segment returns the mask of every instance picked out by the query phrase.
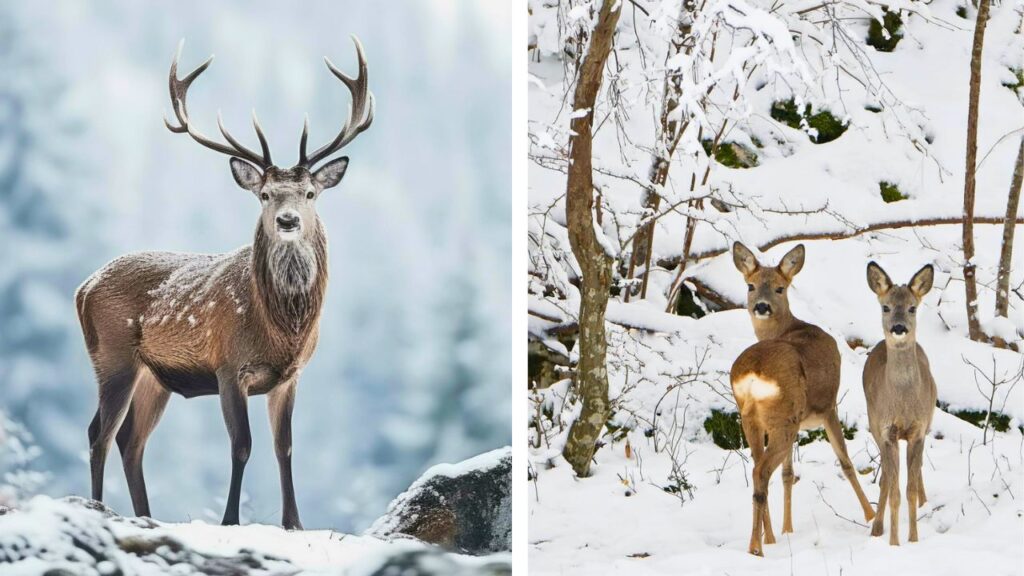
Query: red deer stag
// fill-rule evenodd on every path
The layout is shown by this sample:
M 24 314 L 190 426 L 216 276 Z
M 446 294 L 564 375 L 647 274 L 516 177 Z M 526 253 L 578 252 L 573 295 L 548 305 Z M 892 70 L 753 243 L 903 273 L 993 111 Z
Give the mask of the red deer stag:
M 328 278 L 327 238 L 314 204 L 322 192 L 340 183 L 350 160 L 340 156 L 315 170 L 314 166 L 344 147 L 372 124 L 375 102 L 367 86 L 367 66 L 360 42 L 353 36 L 358 60 L 358 77 L 350 78 L 325 59 L 329 70 L 351 91 L 352 101 L 346 123 L 334 139 L 307 156 L 308 120 L 301 134 L 299 164 L 285 170 L 273 164 L 267 141 L 254 115 L 253 124 L 262 149 L 260 154 L 246 147 L 229 134 L 218 117 L 218 125 L 226 144 L 204 136 L 191 121 L 186 100 L 189 85 L 210 65 L 212 57 L 182 79 L 176 77 L 181 45 L 169 71 L 169 90 L 177 125 L 164 121 L 172 133 L 184 133 L 203 146 L 230 156 L 230 169 L 238 185 L 254 194 L 263 207 L 252 244 L 229 253 L 212 255 L 159 252 L 134 253 L 117 258 L 92 275 L 76 292 L 76 305 L 84 337 L 98 382 L 99 406 L 89 428 L 92 499 L 102 501 L 104 464 L 115 433 L 136 516 L 151 515 L 141 466 L 146 440 L 156 425 L 172 392 L 187 397 L 218 394 L 231 445 L 232 473 L 223 524 L 238 524 L 242 475 L 252 447 L 246 399 L 251 395 L 266 394 L 280 475 L 283 504 L 282 525 L 288 529 L 302 529 L 294 495 L 291 466 L 291 419 L 298 376 L 316 348 L 320 313 Z
M 862 507 L 865 519 L 872 520 L 874 513 L 859 484 L 855 470 L 848 456 L 836 405 L 840 379 L 840 357 L 836 341 L 821 328 L 798 319 L 790 311 L 787 288 L 804 264 L 805 250 L 802 244 L 789 251 L 775 267 L 762 266 L 748 248 L 737 241 L 733 247 L 734 264 L 744 276 L 748 290 L 747 306 L 758 342 L 743 351 L 733 364 L 731 371 L 732 389 L 740 412 L 742 428 L 754 461 L 753 478 L 753 524 L 749 548 L 751 554 L 762 556 L 762 538 L 767 545 L 775 542 L 767 502 L 767 490 L 770 477 L 778 465 L 783 465 L 784 504 L 783 533 L 793 533 L 791 514 L 791 494 L 795 477 L 792 466 L 792 447 L 800 430 L 824 426 L 829 441 Z

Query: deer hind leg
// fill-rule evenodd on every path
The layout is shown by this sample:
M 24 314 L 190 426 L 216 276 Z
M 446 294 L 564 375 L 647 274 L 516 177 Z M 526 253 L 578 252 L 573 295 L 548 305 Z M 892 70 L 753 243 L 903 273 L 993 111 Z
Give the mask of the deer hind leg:
M 907 455 L 908 484 L 906 490 L 907 496 L 909 531 L 908 542 L 918 542 L 917 517 L 917 510 L 919 503 L 919 495 L 923 492 L 920 484 L 924 442 L 923 438 L 918 437 L 908 442 Z
M 110 368 L 97 367 L 99 395 L 99 402 L 96 414 L 89 428 L 91 485 L 91 495 L 93 500 L 102 501 L 104 468 L 108 451 L 115 435 L 121 425 L 131 401 L 137 372 L 137 365 L 132 361 L 126 361 Z
M 141 369 L 136 381 L 135 390 L 127 415 L 116 437 L 121 454 L 125 474 L 134 510 L 135 516 L 151 516 L 142 467 L 143 456 L 147 439 L 159 421 L 170 396 L 170 392 L 159 383 L 148 369 Z
M 779 430 L 769 437 L 769 444 L 760 461 L 755 465 L 753 473 L 754 490 L 753 499 L 754 519 L 750 545 L 748 551 L 753 555 L 763 556 L 763 551 L 761 547 L 762 525 L 766 536 L 771 532 L 768 514 L 767 494 L 769 481 L 772 474 L 785 460 L 792 452 L 792 446 L 796 439 L 798 427 L 795 425 Z M 769 541 L 765 537 L 765 544 L 774 543 L 774 538 Z
M 232 469 L 229 493 L 222 523 L 224 525 L 239 525 L 240 496 L 243 472 L 251 452 L 251 436 L 247 406 L 247 392 L 238 380 L 237 373 L 233 370 L 218 371 L 218 384 L 222 410 L 231 444 L 231 455 Z
M 792 448 L 787 455 L 783 465 L 784 504 L 784 515 L 782 533 L 793 533 L 791 512 L 792 492 L 792 488 L 795 477 L 793 470 Z
M 923 466 L 919 466 L 917 470 L 918 505 L 920 506 L 926 503 L 927 499 L 923 482 L 922 467 Z M 922 465 L 923 463 L 923 447 L 922 449 Z
M 871 536 L 881 536 L 884 532 L 884 514 L 887 504 L 889 485 L 889 478 L 884 463 L 881 467 L 879 483 L 879 497 L 876 514 L 872 523 Z
M 848 455 L 840 421 L 834 407 L 824 418 L 825 429 L 829 441 L 840 463 L 841 469 L 851 485 L 861 506 L 866 521 L 872 520 L 875 515 L 871 505 L 861 487 L 857 476 L 857 472 Z
M 755 422 L 755 418 L 751 413 L 745 418 L 741 417 L 741 424 L 747 443 L 750 447 L 751 451 L 751 457 L 755 466 L 762 460 L 765 450 L 765 431 Z M 760 515 L 755 509 L 754 521 L 757 525 L 755 529 L 763 529 L 764 539 L 766 543 L 771 544 L 775 543 L 774 535 L 772 530 L 770 516 L 767 504 Z

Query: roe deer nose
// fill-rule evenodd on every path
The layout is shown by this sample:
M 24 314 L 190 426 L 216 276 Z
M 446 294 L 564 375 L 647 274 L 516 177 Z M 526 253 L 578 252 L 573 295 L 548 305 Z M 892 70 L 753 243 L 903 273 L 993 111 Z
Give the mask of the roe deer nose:
M 277 216 L 276 221 L 278 228 L 282 231 L 292 231 L 298 228 L 300 219 L 298 215 L 293 213 L 285 213 Z
M 771 307 L 767 303 L 763 302 L 758 302 L 754 307 L 754 312 L 759 315 L 767 315 L 771 313 Z
M 909 332 L 903 324 L 898 324 L 891 327 L 891 332 L 895 335 L 903 335 Z

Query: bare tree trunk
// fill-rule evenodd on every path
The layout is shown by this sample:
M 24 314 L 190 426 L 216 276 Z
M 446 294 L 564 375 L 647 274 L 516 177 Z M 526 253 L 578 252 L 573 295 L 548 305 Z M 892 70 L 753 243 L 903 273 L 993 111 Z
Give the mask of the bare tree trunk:
M 995 312 L 997 316 L 1008 317 L 1008 298 L 1011 267 L 1011 260 L 1015 228 L 1014 221 L 1018 210 L 1022 185 L 1024 178 L 1024 137 L 1022 137 L 1016 161 L 1007 202 L 1006 216 L 1004 222 L 1001 251 L 997 277 Z
M 981 329 L 977 315 L 978 309 L 978 296 L 977 287 L 973 228 L 975 196 L 978 119 L 983 45 L 986 26 L 988 18 L 990 0 L 981 0 L 978 7 L 972 51 L 970 84 L 963 217 L 963 247 L 964 263 L 963 272 L 965 284 L 966 303 L 969 337 L 976 341 L 982 341 L 986 339 Z
M 588 112 L 571 120 L 571 129 L 566 204 L 568 234 L 571 246 L 582 272 L 581 287 L 579 357 L 576 373 L 576 388 L 583 401 L 582 413 L 571 427 L 563 454 L 578 476 L 588 476 L 597 441 L 609 415 L 608 383 L 606 363 L 605 317 L 612 271 L 612 257 L 605 253 L 595 231 L 592 162 L 592 129 L 596 99 L 601 85 L 604 67 L 611 49 L 615 29 L 621 10 L 621 0 L 604 0 L 587 51 L 581 64 L 573 99 L 573 110 Z
M 665 185 L 671 164 L 671 160 L 683 133 L 688 125 L 688 121 L 680 127 L 678 119 L 673 118 L 673 113 L 677 110 L 682 90 L 683 71 L 667 72 L 664 84 L 662 106 L 659 127 L 659 145 L 652 159 L 649 177 L 652 187 L 645 192 L 642 204 L 646 211 L 656 215 L 660 205 L 661 198 L 657 190 Z M 632 251 L 627 277 L 633 279 L 637 263 L 641 263 L 645 266 L 640 295 L 641 299 L 645 299 L 653 244 L 655 223 L 653 220 L 641 226 L 634 236 L 632 244 Z M 685 0 L 681 7 L 678 22 L 665 58 L 666 63 L 684 50 L 689 53 L 693 45 L 687 46 L 686 40 L 692 29 L 692 13 L 696 8 L 695 1 Z M 623 300 L 628 303 L 632 291 L 628 288 Z

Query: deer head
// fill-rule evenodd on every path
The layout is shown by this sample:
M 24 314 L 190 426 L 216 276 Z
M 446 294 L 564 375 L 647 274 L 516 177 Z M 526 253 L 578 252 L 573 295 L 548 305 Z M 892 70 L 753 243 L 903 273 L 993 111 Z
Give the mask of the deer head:
M 218 127 L 227 143 L 215 141 L 202 134 L 191 121 L 187 107 L 187 92 L 191 84 L 212 62 L 212 56 L 183 79 L 177 78 L 177 69 L 183 43 L 179 47 L 170 69 L 169 90 L 177 126 L 165 119 L 166 127 L 174 133 L 188 133 L 193 140 L 208 148 L 230 156 L 230 169 L 239 186 L 253 193 L 262 205 L 260 230 L 273 243 L 301 241 L 318 232 L 319 222 L 315 202 L 322 192 L 339 184 L 350 161 L 345 156 L 329 161 L 317 170 L 316 165 L 345 146 L 371 125 L 374 113 L 374 99 L 367 86 L 367 65 L 359 39 L 353 36 L 358 62 L 359 73 L 355 79 L 347 76 L 325 58 L 328 68 L 351 92 L 352 98 L 347 121 L 335 138 L 309 155 L 306 151 L 309 127 L 307 117 L 301 136 L 298 164 L 290 168 L 280 168 L 272 162 L 269 145 L 254 112 L 253 124 L 262 151 L 258 153 L 244 146 L 228 132 L 218 113 Z
M 788 298 L 788 288 L 793 279 L 803 266 L 805 254 L 804 246 L 800 244 L 786 254 L 777 266 L 771 267 L 762 266 L 751 251 L 740 242 L 735 242 L 733 248 L 734 265 L 743 275 L 747 283 L 748 294 L 747 301 L 747 309 L 754 320 L 767 320 L 771 318 L 787 318 L 790 314 Z
M 886 272 L 876 263 L 872 261 L 867 265 L 867 279 L 869 287 L 877 296 L 882 309 L 882 323 L 887 346 L 900 348 L 913 345 L 916 341 L 916 308 L 933 285 L 934 271 L 932 265 L 926 265 L 915 274 L 907 285 L 894 286 Z

